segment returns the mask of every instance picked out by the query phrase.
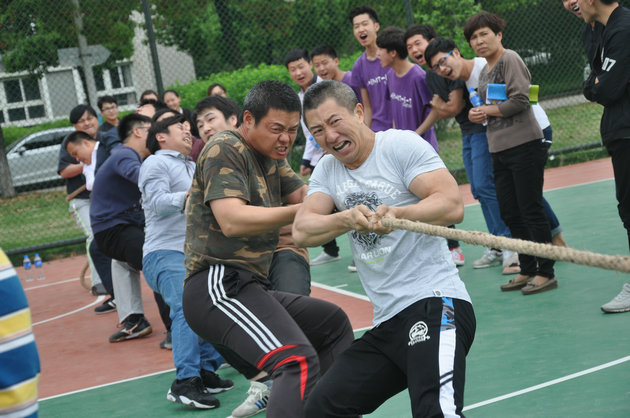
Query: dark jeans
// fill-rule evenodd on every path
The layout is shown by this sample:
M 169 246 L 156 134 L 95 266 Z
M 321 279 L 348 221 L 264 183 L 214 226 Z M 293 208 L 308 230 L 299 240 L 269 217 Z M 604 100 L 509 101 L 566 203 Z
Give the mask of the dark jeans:
M 510 229 L 513 238 L 543 243 L 551 243 L 550 227 L 545 216 L 542 200 L 542 196 L 544 177 L 544 166 L 547 159 L 547 146 L 538 139 L 503 151 L 492 154 L 495 185 L 502 219 Z M 522 274 L 532 276 L 539 275 L 550 278 L 554 277 L 554 261 L 547 259 L 519 253 L 519 260 Z
M 607 150 L 611 157 L 613 166 L 618 204 L 618 212 L 628 236 L 628 242 L 630 248 L 630 138 L 628 139 L 620 139 L 609 142 L 606 145 Z
M 329 255 L 333 257 L 337 257 L 339 254 L 339 248 L 337 244 L 335 239 L 332 240 L 322 245 L 324 252 Z

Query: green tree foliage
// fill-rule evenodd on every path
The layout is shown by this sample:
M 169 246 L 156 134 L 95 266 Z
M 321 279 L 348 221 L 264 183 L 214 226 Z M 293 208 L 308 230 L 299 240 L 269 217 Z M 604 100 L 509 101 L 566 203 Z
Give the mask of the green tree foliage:
M 27 71 L 34 75 L 41 75 L 50 67 L 58 65 L 57 49 L 77 46 L 77 30 L 73 20 L 74 6 L 71 0 L 57 0 L 53 2 L 42 0 L 15 0 L 11 1 L 3 1 L 0 10 L 0 53 L 3 57 L 4 66 L 8 72 L 16 72 Z M 139 1 L 121 0 L 80 0 L 84 29 L 83 33 L 90 45 L 102 44 L 110 50 L 111 54 L 105 65 L 110 65 L 118 60 L 131 57 L 133 50 L 133 39 L 135 24 L 131 19 L 131 11 L 139 7 Z

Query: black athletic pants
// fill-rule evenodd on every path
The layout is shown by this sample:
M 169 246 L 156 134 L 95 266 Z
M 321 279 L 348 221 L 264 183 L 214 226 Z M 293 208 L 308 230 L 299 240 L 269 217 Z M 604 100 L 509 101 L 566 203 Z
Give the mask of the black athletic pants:
M 413 417 L 436 417 L 461 415 L 465 378 L 465 360 L 475 335 L 476 321 L 472 305 L 465 301 L 447 298 L 433 297 L 418 301 L 388 320 L 369 331 L 353 342 L 352 346 L 338 357 L 333 365 L 318 383 L 305 405 L 305 418 L 353 417 L 372 412 L 388 399 L 408 387 Z
M 347 316 L 338 306 L 315 298 L 275 291 L 266 290 L 251 272 L 215 265 L 188 278 L 184 284 L 183 302 L 184 314 L 192 330 L 215 346 L 225 346 L 233 350 L 246 361 L 267 372 L 274 380 L 273 389 L 267 408 L 267 417 L 298 417 L 302 415 L 303 404 L 322 373 L 327 370 L 336 356 L 348 347 L 353 339 L 353 333 Z

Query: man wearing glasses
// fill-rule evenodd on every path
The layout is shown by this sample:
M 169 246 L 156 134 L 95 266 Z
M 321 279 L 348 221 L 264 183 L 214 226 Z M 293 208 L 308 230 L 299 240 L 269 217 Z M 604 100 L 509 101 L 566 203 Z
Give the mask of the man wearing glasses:
M 105 133 L 110 131 L 118 126 L 119 122 L 119 117 L 118 119 L 119 112 L 117 103 L 116 99 L 112 96 L 107 95 L 99 98 L 97 104 L 102 116 L 106 120 L 98 127 L 98 132 Z

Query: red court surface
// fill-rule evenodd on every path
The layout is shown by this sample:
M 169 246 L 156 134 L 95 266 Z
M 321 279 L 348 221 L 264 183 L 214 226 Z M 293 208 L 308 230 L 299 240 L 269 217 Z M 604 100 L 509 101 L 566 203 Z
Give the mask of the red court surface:
M 77 277 L 86 260 L 84 255 L 45 263 L 46 280 L 23 283 L 32 311 L 35 335 L 41 359 L 42 369 L 40 385 L 40 398 L 44 398 L 166 370 L 173 369 L 171 352 L 159 348 L 165 329 L 159 317 L 152 293 L 143 280 L 143 299 L 146 315 L 153 327 L 153 334 L 146 338 L 114 344 L 108 342 L 108 337 L 117 330 L 118 318 L 116 312 L 96 316 L 92 308 L 101 301 L 82 288 Z M 610 158 L 546 170 L 545 190 L 613 178 Z M 370 303 L 362 296 L 327 288 L 313 286 L 311 295 L 335 302 L 347 312 L 355 329 L 370 327 L 372 312 Z M 466 205 L 474 203 L 468 184 L 460 187 Z M 17 270 L 21 278 L 23 272 L 20 266 Z

